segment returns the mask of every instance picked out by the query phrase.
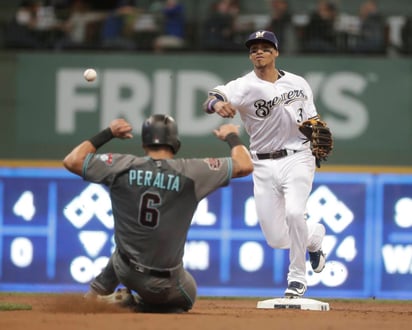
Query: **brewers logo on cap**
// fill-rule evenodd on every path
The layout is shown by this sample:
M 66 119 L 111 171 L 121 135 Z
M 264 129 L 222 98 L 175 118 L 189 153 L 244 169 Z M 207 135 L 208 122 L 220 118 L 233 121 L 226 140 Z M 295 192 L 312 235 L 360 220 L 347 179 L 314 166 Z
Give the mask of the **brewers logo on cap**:
M 249 48 L 254 43 L 264 41 L 271 43 L 277 50 L 278 48 L 278 42 L 277 38 L 274 33 L 270 31 L 260 30 L 259 31 L 253 32 L 249 37 L 245 43 L 246 47 Z

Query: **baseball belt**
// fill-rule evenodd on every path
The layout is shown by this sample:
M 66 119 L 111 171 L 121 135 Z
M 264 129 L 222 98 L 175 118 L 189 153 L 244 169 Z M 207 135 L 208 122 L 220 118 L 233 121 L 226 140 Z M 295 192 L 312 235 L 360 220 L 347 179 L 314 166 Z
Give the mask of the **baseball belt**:
M 295 153 L 299 151 L 297 150 L 283 149 L 268 153 L 257 153 L 256 155 L 259 160 L 274 159 L 276 159 L 284 157 Z
M 172 274 L 172 272 L 168 270 L 161 271 L 159 270 L 152 269 L 139 265 L 135 264 L 134 262 L 130 260 L 128 256 L 119 250 L 118 249 L 118 254 L 125 264 L 129 265 L 127 266 L 133 265 L 135 270 L 138 272 L 156 277 L 165 278 L 170 278 Z

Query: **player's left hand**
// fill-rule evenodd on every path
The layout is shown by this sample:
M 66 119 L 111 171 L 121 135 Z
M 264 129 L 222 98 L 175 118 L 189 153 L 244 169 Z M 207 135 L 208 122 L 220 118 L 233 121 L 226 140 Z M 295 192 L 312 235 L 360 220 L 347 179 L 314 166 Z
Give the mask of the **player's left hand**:
M 132 133 L 131 133 L 133 128 L 132 127 L 127 121 L 121 118 L 113 120 L 110 124 L 110 128 L 114 136 L 121 139 L 129 139 L 133 137 Z
M 225 125 L 221 125 L 218 129 L 215 129 L 214 132 L 215 136 L 224 141 L 229 134 L 234 133 L 237 135 L 239 135 L 239 125 L 229 124 L 223 124 Z
M 320 161 L 326 161 L 333 149 L 333 138 L 330 130 L 326 123 L 318 119 L 311 119 L 302 123 L 299 127 L 299 129 L 309 142 L 310 140 L 312 153 L 316 158 L 316 163 L 317 167 L 320 167 Z

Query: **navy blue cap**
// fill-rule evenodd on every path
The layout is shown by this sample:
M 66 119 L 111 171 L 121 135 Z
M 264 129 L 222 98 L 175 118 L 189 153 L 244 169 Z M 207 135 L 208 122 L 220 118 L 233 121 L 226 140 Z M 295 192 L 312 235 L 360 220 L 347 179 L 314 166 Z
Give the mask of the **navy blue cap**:
M 278 48 L 278 41 L 274 33 L 270 31 L 260 30 L 259 31 L 253 32 L 248 38 L 245 43 L 245 44 L 248 49 L 253 43 L 260 42 L 268 42 L 272 44 L 277 50 Z

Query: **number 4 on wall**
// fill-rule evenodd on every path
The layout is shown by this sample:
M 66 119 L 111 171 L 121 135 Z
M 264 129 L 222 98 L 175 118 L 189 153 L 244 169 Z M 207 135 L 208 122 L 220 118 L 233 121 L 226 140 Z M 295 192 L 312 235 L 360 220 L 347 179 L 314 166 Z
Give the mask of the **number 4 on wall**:
M 342 241 L 336 251 L 336 255 L 341 258 L 345 260 L 347 262 L 351 262 L 357 256 L 356 241 L 354 237 L 352 236 L 348 236 Z
M 21 217 L 26 221 L 31 221 L 33 218 L 35 214 L 36 210 L 34 203 L 34 196 L 32 192 L 30 191 L 24 191 L 16 202 L 13 207 L 13 212 L 16 216 Z

